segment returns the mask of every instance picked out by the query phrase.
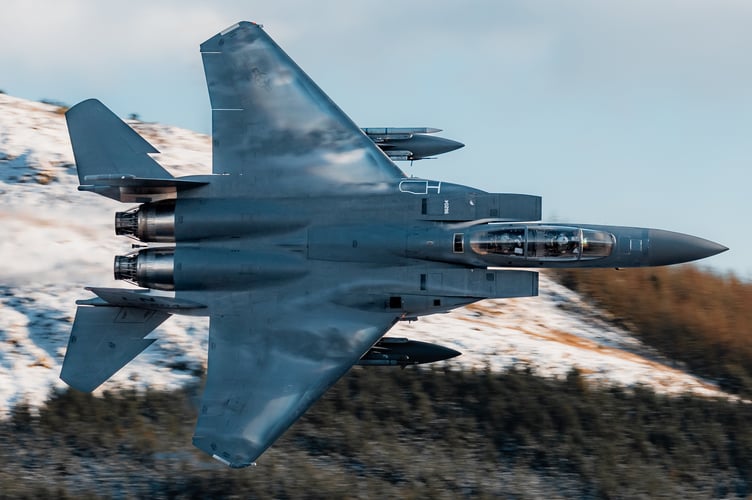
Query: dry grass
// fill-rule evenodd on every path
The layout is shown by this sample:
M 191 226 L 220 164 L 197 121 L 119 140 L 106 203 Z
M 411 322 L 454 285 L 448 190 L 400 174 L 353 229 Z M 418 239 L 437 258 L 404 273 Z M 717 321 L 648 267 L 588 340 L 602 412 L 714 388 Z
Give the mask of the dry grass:
M 668 268 L 617 270 L 566 270 L 555 273 L 556 278 L 566 286 L 595 300 L 599 305 L 613 314 L 616 322 L 632 330 L 643 340 L 671 358 L 685 362 L 696 373 L 718 379 L 725 389 L 748 394 L 752 393 L 752 284 L 743 282 L 733 276 L 720 276 L 689 266 Z

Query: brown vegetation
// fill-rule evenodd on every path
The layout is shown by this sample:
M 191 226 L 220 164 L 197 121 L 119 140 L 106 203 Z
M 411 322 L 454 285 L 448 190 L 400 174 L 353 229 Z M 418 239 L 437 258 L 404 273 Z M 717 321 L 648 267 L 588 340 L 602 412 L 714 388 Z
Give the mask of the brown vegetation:
M 643 340 L 669 358 L 683 363 L 694 373 L 717 380 L 723 389 L 752 396 L 752 283 L 745 283 L 733 276 L 719 276 L 688 265 L 666 268 L 611 270 L 565 270 L 556 272 L 555 277 L 566 286 L 590 298 L 613 315 L 613 320 L 631 330 Z
M 50 105 L 56 107 L 52 112 L 56 114 L 63 115 L 68 111 L 69 107 L 68 105 L 59 101 L 45 98 L 40 100 L 41 103 Z

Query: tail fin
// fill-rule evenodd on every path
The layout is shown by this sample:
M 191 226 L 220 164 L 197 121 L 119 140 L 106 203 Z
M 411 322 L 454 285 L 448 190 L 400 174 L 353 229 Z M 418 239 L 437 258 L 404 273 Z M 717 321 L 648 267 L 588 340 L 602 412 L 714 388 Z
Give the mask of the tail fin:
M 87 176 L 131 176 L 139 178 L 160 179 L 173 179 L 172 175 L 147 154 L 159 152 L 155 148 L 99 101 L 95 99 L 90 99 L 77 104 L 65 113 L 80 183 L 84 186 Z
M 61 373 L 61 378 L 72 387 L 85 392 L 91 392 L 155 341 L 143 338 L 147 335 L 171 315 L 163 312 L 130 307 L 101 307 L 79 306 L 76 315 Z

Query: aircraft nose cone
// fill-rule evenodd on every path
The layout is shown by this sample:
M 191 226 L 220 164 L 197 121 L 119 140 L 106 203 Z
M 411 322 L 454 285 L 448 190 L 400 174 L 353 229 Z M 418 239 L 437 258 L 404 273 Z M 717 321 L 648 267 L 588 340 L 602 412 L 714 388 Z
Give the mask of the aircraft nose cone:
M 648 260 L 650 266 L 668 265 L 697 260 L 712 256 L 728 250 L 728 248 L 712 241 L 685 234 L 655 229 L 649 229 L 649 242 Z

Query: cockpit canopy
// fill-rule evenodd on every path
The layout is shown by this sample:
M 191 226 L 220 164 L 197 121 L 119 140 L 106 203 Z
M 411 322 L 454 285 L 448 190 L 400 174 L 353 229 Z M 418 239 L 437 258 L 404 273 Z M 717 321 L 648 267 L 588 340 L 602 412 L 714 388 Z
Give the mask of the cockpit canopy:
M 610 233 L 603 231 L 564 226 L 537 226 L 528 226 L 505 227 L 486 231 L 480 231 L 470 236 L 470 246 L 475 253 L 482 255 L 493 254 L 532 260 L 556 260 L 560 261 L 591 260 L 610 256 L 615 243 L 615 237 Z

